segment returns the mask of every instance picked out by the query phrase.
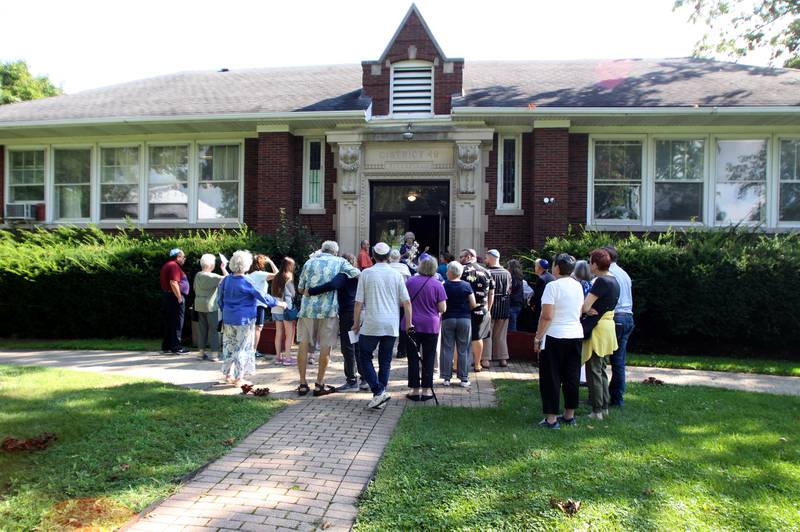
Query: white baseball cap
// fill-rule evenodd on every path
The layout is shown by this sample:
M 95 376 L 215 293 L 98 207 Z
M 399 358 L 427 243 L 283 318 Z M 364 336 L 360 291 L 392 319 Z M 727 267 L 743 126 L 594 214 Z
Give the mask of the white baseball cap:
M 391 249 L 389 245 L 383 242 L 378 242 L 373 248 L 373 252 L 374 250 L 375 254 L 383 256 L 383 255 L 387 255 L 390 253 Z

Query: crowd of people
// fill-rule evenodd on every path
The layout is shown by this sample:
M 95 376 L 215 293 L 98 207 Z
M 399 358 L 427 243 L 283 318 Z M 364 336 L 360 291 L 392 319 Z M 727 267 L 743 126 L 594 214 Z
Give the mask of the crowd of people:
M 362 241 L 357 255 L 341 253 L 336 242 L 327 240 L 308 259 L 295 280 L 296 260 L 285 256 L 278 267 L 269 257 L 239 250 L 228 260 L 221 254 L 221 274 L 215 273 L 217 257 L 204 253 L 193 284 L 199 358 L 220 362 L 224 381 L 241 387 L 255 372 L 260 333 L 269 313 L 275 323 L 275 364 L 298 366 L 298 395 L 322 396 L 338 391 L 372 391 L 369 408 L 381 408 L 390 398 L 387 390 L 394 356 L 408 358 L 408 401 L 427 401 L 434 398 L 434 377 L 438 367 L 440 385 L 470 387 L 470 374 L 509 364 L 508 331 L 534 331 L 534 351 L 538 352 L 541 401 L 544 417 L 538 425 L 552 429 L 574 424 L 584 367 L 593 419 L 608 417 L 610 408 L 624 405 L 626 344 L 633 329 L 631 278 L 617 263 L 617 252 L 612 246 L 593 250 L 586 261 L 564 254 L 535 261 L 532 287 L 527 283 L 521 261 L 509 260 L 503 268 L 498 249 L 487 250 L 481 263 L 475 249 L 462 249 L 457 258 L 443 253 L 438 259 L 419 248 L 410 232 L 397 250 L 382 242 Z M 164 322 L 163 352 L 177 354 L 188 352 L 180 343 L 189 284 L 183 269 L 185 254 L 174 248 L 161 270 Z M 344 383 L 336 388 L 325 381 L 332 349 L 338 343 L 344 358 Z M 311 353 L 318 353 L 316 377 L 312 387 L 307 379 L 308 368 L 315 363 Z M 291 357 L 295 339 L 298 343 L 297 358 Z M 606 369 L 610 362 L 613 377 L 608 381 Z M 377 350 L 377 372 L 373 360 Z M 564 411 L 559 408 L 563 393 Z

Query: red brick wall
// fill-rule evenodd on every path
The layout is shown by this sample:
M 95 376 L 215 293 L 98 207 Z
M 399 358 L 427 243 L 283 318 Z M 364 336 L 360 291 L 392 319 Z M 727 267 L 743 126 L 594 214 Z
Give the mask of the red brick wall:
M 544 128 L 535 130 L 534 139 L 534 175 L 533 200 L 535 207 L 533 213 L 533 246 L 539 249 L 547 237 L 562 234 L 567 230 L 569 209 L 569 134 L 567 128 Z M 544 204 L 543 200 L 546 196 L 555 198 L 554 203 Z
M 257 165 L 251 159 L 249 164 L 246 150 L 245 203 L 245 221 L 250 227 L 259 232 L 274 232 L 278 224 L 281 208 L 285 208 L 288 219 L 293 220 L 297 215 L 297 209 L 293 206 L 292 193 L 296 183 L 295 164 L 295 152 L 298 139 L 289 133 L 260 133 L 258 138 L 257 157 Z M 251 172 L 253 166 L 257 166 L 256 178 L 254 181 L 252 174 L 248 174 L 248 165 Z
M 588 134 L 569 134 L 569 200 L 568 217 L 569 223 L 575 227 L 587 224 L 588 180 Z
M 498 146 L 498 135 L 494 135 L 492 151 L 489 156 L 489 162 L 486 172 L 489 193 L 485 203 L 485 210 L 488 220 L 488 226 L 485 238 L 485 245 L 487 249 L 496 248 L 501 252 L 501 257 L 508 257 L 515 252 L 528 251 L 532 245 L 530 221 L 532 217 L 532 205 L 530 201 L 533 189 L 533 134 L 524 134 L 522 138 L 521 155 L 522 166 L 521 193 L 522 208 L 526 214 L 519 216 L 499 216 L 495 214 L 497 202 Z
M 434 67 L 434 114 L 450 114 L 451 108 L 451 96 L 455 93 L 461 94 L 463 82 L 463 61 L 454 62 L 453 73 L 444 74 L 444 64 L 445 58 L 438 55 L 436 48 L 419 18 L 413 12 L 392 44 L 385 58 L 381 63 L 381 74 L 372 76 L 371 69 L 372 62 L 362 62 L 362 85 L 364 94 L 372 99 L 372 114 L 381 116 L 389 114 L 390 96 L 390 82 L 391 72 L 385 63 L 386 59 L 392 63 L 408 60 L 408 49 L 411 44 L 417 48 L 416 59 L 433 62 L 438 58 L 439 64 Z
M 245 139 L 244 150 L 244 188 L 243 219 L 245 224 L 252 229 L 256 229 L 257 222 L 256 218 L 258 199 L 258 170 L 259 138 L 249 138 Z

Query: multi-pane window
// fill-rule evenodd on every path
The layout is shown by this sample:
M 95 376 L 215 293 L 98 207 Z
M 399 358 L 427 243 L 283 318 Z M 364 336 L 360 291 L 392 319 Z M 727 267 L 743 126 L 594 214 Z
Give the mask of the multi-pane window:
M 656 140 L 655 147 L 654 221 L 659 222 L 676 222 L 703 221 L 703 183 L 705 171 L 705 142 L 700 138 L 690 140 Z
M 519 197 L 520 161 L 518 150 L 519 148 L 518 136 L 505 137 L 501 136 L 499 142 L 499 149 L 498 158 L 500 162 L 498 172 L 498 186 L 497 190 L 498 198 L 497 207 L 500 209 L 516 209 L 520 207 Z
M 197 218 L 205 220 L 214 219 L 238 219 L 239 178 L 240 180 L 239 145 L 199 145 L 198 150 L 199 178 L 197 204 Z
M 148 219 L 187 220 L 188 214 L 189 147 L 185 145 L 178 146 L 150 146 L 149 152 L 148 187 Z
M 323 208 L 323 199 L 324 173 L 323 162 L 322 141 L 317 139 L 310 139 L 305 142 L 304 167 L 304 197 L 303 208 Z
M 779 186 L 779 222 L 800 222 L 800 139 L 782 139 L 780 143 Z
M 715 194 L 715 220 L 719 223 L 726 224 L 744 222 L 764 222 L 766 214 L 767 150 L 767 139 L 749 139 L 747 140 L 716 140 Z
M 45 178 L 45 150 L 14 150 L 9 152 L 9 203 L 30 202 L 44 202 Z
M 105 147 L 100 149 L 100 216 L 101 220 L 126 218 L 139 219 L 139 198 L 140 152 L 139 147 Z
M 77 220 L 90 218 L 91 202 L 91 149 L 55 149 L 53 153 L 54 157 L 54 178 L 55 218 L 61 220 Z
M 393 114 L 433 113 L 433 75 L 432 66 L 428 63 L 407 63 L 400 66 L 394 66 L 392 70 L 391 109 Z
M 594 218 L 598 220 L 641 220 L 642 160 L 643 150 L 641 140 L 597 140 L 594 145 L 593 181 L 594 185 Z

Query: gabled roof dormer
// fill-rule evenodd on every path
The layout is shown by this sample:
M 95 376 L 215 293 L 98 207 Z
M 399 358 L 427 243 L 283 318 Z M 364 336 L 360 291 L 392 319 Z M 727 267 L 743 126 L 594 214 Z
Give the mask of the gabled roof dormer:
M 451 97 L 461 96 L 463 81 L 463 58 L 447 58 L 416 7 L 413 3 L 378 61 L 362 61 L 362 80 L 363 94 L 372 99 L 372 114 L 376 116 L 424 116 L 449 114 L 451 109 Z

